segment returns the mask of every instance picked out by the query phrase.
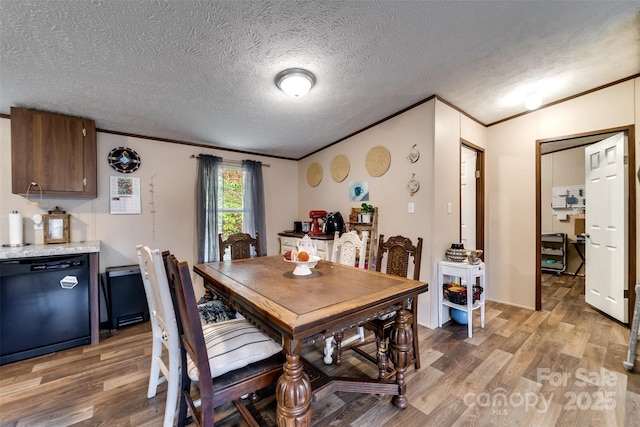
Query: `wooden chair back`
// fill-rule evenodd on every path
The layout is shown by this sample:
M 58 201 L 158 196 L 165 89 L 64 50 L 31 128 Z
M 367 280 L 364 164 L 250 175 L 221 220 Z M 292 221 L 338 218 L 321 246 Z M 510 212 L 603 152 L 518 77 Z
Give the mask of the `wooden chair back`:
M 362 238 L 359 237 L 357 231 L 352 231 L 344 233 L 340 237 L 340 233 L 336 231 L 333 242 L 332 261 L 342 264 L 351 266 L 355 266 L 357 262 L 359 268 L 365 268 L 366 260 L 366 252 L 368 236 L 368 231 L 362 231 Z
M 402 236 L 392 236 L 386 242 L 381 234 L 377 254 L 376 271 L 381 271 L 383 263 L 383 259 L 386 258 L 386 266 L 385 273 L 403 277 L 409 277 L 409 262 L 413 261 L 413 274 L 411 278 L 418 281 L 420 274 L 421 256 L 423 239 L 419 237 L 415 246 L 409 238 Z
M 227 248 L 230 248 L 230 252 L 231 260 L 250 258 L 252 258 L 254 251 L 257 257 L 262 256 L 261 251 L 260 237 L 259 232 L 256 232 L 255 238 L 246 233 L 236 233 L 231 235 L 224 241 L 222 235 L 223 234 L 219 233 L 219 249 L 220 261 L 223 260 Z
M 201 379 L 211 378 L 211 373 L 209 365 L 204 335 L 196 303 L 196 299 L 191 280 L 189 268 L 187 262 L 180 262 L 172 255 L 168 255 L 167 269 L 169 281 L 174 287 L 178 312 L 181 319 L 182 333 L 182 346 L 184 354 L 182 358 L 184 369 L 182 379 L 189 378 L 186 372 L 186 353 L 194 361 L 199 370 Z M 186 407 L 183 403 L 187 404 L 194 415 L 194 419 L 199 426 L 207 425 L 206 420 L 210 420 L 213 426 L 214 412 L 214 406 L 203 403 L 213 400 L 213 381 L 200 380 L 201 410 L 198 409 L 190 394 L 190 390 L 186 389 L 186 384 L 183 384 L 182 396 L 179 415 L 179 421 L 186 419 Z
M 384 259 L 386 263 L 385 273 L 409 278 L 409 262 L 413 260 L 413 279 L 419 281 L 422 245 L 422 238 L 417 238 L 417 244 L 413 244 L 409 238 L 402 236 L 392 236 L 385 242 L 384 235 L 380 235 L 380 239 L 376 259 L 376 271 L 381 272 Z M 372 361 L 378 363 L 380 380 L 386 378 L 390 375 L 395 374 L 395 370 L 391 369 L 388 372 L 386 361 L 388 357 L 386 341 L 396 320 L 396 313 L 391 313 L 365 323 L 365 328 L 374 331 L 378 345 L 377 359 L 357 347 L 353 347 L 355 351 Z M 403 304 L 408 313 L 407 321 L 412 324 L 412 351 L 409 362 L 413 364 L 416 369 L 420 369 L 420 362 L 417 315 L 417 304 L 414 305 L 411 298 Z M 380 358 L 384 359 L 384 363 L 380 363 Z
M 187 406 L 190 410 L 194 421 L 199 426 L 210 427 L 214 426 L 215 408 L 232 401 L 249 426 L 258 426 L 251 413 L 239 400 L 243 396 L 274 384 L 281 374 L 284 357 L 282 352 L 268 358 L 213 378 L 203 329 L 199 314 L 189 268 L 187 262 L 179 262 L 173 255 L 169 255 L 166 263 L 168 282 L 175 290 L 175 301 L 181 322 L 182 330 L 182 382 L 178 421 L 178 426 L 184 426 L 187 420 Z M 191 393 L 191 379 L 187 368 L 187 354 L 199 371 L 199 394 L 195 400 Z

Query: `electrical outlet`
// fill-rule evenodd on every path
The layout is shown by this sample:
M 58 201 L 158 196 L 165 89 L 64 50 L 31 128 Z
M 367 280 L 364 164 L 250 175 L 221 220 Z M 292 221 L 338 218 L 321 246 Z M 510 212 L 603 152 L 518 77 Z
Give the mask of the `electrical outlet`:
M 408 205 L 408 213 L 411 214 L 415 213 L 415 207 L 413 202 L 409 202 Z

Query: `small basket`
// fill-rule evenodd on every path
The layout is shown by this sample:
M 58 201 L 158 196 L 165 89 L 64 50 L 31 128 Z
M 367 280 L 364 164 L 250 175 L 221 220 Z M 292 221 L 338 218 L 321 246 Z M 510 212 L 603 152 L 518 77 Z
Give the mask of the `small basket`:
M 443 285 L 443 290 L 445 298 L 454 304 L 465 305 L 467 304 L 467 295 L 466 288 L 459 291 L 455 291 L 450 289 L 451 286 L 458 286 L 453 283 L 448 283 Z M 474 303 L 479 300 L 483 290 L 482 286 L 473 286 L 473 301 Z

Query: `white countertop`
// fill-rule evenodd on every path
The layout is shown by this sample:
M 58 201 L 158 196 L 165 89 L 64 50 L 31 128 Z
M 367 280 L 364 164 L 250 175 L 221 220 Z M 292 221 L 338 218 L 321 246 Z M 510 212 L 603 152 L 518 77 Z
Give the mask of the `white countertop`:
M 5 259 L 25 258 L 32 257 L 49 256 L 75 254 L 100 252 L 100 241 L 88 241 L 84 242 L 64 243 L 55 244 L 28 245 L 17 247 L 0 247 L 0 260 Z

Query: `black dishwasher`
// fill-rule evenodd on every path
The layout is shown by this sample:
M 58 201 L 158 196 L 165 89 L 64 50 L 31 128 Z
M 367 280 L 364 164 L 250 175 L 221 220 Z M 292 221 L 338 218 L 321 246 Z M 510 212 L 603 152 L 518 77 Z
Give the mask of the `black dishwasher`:
M 90 343 L 89 272 L 89 254 L 81 254 L 4 260 L 0 262 L 0 365 L 73 347 Z

